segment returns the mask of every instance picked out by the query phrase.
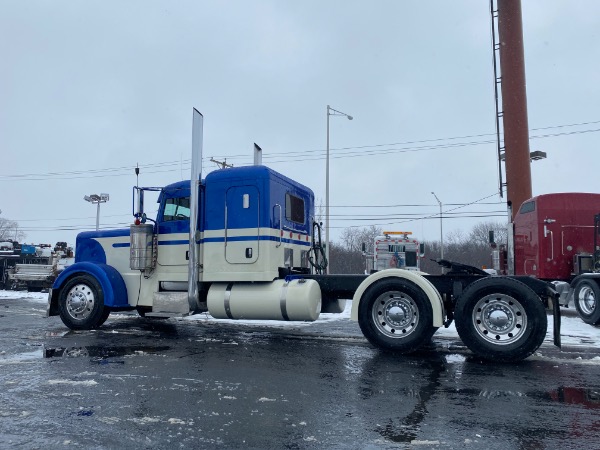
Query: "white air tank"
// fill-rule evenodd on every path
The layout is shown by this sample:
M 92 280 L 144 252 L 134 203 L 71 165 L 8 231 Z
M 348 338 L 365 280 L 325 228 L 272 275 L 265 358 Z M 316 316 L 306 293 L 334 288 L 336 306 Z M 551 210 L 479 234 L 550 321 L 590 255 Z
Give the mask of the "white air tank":
M 279 279 L 269 283 L 215 283 L 210 287 L 207 300 L 209 313 L 214 317 L 220 319 L 275 320 L 304 321 L 315 321 L 319 316 L 321 309 L 321 293 L 319 285 L 315 280 L 295 279 L 288 282 Z

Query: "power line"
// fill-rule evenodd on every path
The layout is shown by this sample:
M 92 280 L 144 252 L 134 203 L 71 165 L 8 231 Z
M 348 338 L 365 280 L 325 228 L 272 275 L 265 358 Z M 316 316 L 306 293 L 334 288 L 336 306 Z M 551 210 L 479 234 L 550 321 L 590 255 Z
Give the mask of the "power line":
M 335 159 L 378 155 L 427 151 L 449 148 L 458 148 L 495 143 L 495 139 L 442 144 L 402 148 L 379 148 L 393 146 L 445 141 L 490 136 L 494 136 L 494 133 L 480 134 L 401 142 L 389 144 L 378 144 L 330 149 L 334 154 L 329 157 Z M 66 179 L 99 178 L 130 175 L 123 171 L 132 171 L 136 167 L 132 165 L 112 168 L 81 170 L 61 172 L 34 173 L 11 175 L 0 175 L 0 181 L 42 181 L 50 178 L 59 180 Z M 306 150 L 306 151 L 267 153 L 262 157 L 272 164 L 321 160 L 325 158 L 325 150 Z M 180 170 L 182 166 L 189 168 L 190 159 L 178 161 L 170 161 L 141 165 L 140 168 L 157 168 L 172 167 L 172 169 L 145 171 L 141 173 L 148 174 L 165 173 Z M 539 139 L 599 132 L 600 128 L 536 135 L 530 136 L 530 139 Z M 531 131 L 536 131 L 586 125 L 598 124 L 600 121 L 591 121 L 572 124 L 560 125 L 531 129 Z M 228 159 L 245 158 L 249 161 L 250 155 L 227 155 Z M 377 150 L 358 151 L 358 150 L 373 148 Z M 210 158 L 206 157 L 202 160 L 210 163 Z M 315 154 L 308 157 L 300 157 L 307 154 Z M 354 150 L 344 152 L 339 150 Z
M 479 134 L 430 139 L 397 142 L 395 143 L 377 144 L 358 146 L 330 148 L 330 151 L 359 149 L 391 146 L 415 144 L 423 143 L 436 142 L 450 140 L 474 138 L 489 136 L 496 136 L 496 133 L 485 133 Z M 583 122 L 577 123 L 535 128 L 530 129 L 530 131 L 537 131 L 558 128 L 562 128 L 585 125 L 600 124 L 600 120 L 598 121 Z M 271 157 L 286 156 L 292 154 L 321 153 L 327 151 L 324 149 L 320 149 L 316 150 L 311 150 L 292 152 L 288 152 L 273 154 L 267 154 L 263 155 L 263 158 Z M 247 153 L 238 155 L 230 155 L 227 157 L 234 158 L 239 157 L 244 158 L 248 157 Z
M 32 227 L 19 227 L 18 231 L 28 232 L 39 231 L 92 231 L 92 226 L 88 224 L 87 225 L 83 224 L 81 225 L 64 226 L 50 227 L 52 226 Z M 126 227 L 132 223 L 130 222 L 122 222 L 124 223 L 108 224 L 100 226 L 100 230 L 106 230 L 122 228 Z
M 379 223 L 376 225 L 396 225 L 405 223 L 412 222 L 419 220 L 439 219 L 440 215 L 439 213 L 429 215 L 417 218 L 408 218 L 405 220 L 398 221 L 385 223 Z M 456 207 L 446 211 L 442 211 L 442 216 L 447 213 L 463 207 L 471 205 L 476 204 L 491 197 L 498 195 L 496 192 L 487 196 L 481 198 L 477 200 Z M 506 213 L 502 214 L 494 215 L 485 215 L 477 216 L 479 215 L 467 216 L 453 216 L 447 217 L 456 219 L 459 218 L 477 218 L 500 217 L 506 217 Z M 353 225 L 345 227 L 331 227 L 334 228 L 356 228 L 363 227 L 366 225 Z
M 357 228 L 361 228 L 366 226 L 377 225 L 381 226 L 384 225 L 397 225 L 418 220 L 439 220 L 439 217 L 420 217 L 422 218 L 415 219 L 403 220 L 391 222 L 374 223 L 362 224 L 358 225 L 340 226 L 335 226 L 329 227 L 336 229 Z M 444 216 L 444 219 L 448 218 L 449 219 L 480 218 L 485 218 L 502 217 L 506 218 L 506 214 L 497 214 L 495 215 L 478 215 L 456 216 L 448 217 Z
M 462 148 L 471 146 L 495 144 L 497 140 L 491 140 L 466 142 L 408 148 L 391 148 L 367 151 L 361 152 L 355 151 L 336 153 L 330 154 L 330 159 L 334 159 L 351 158 L 369 156 L 394 154 L 419 152 L 446 149 Z M 280 155 L 284 159 L 276 160 L 269 160 L 270 164 L 286 163 L 293 162 L 303 162 L 323 160 L 326 156 L 324 154 L 305 157 L 299 157 L 284 155 Z M 530 140 L 535 139 L 573 135 L 597 132 L 599 133 L 600 129 L 584 130 L 549 134 L 533 136 L 530 136 Z M 268 159 L 267 154 L 262 158 Z M 297 159 L 290 159 L 295 157 Z
M 395 204 L 393 205 L 340 205 L 330 206 L 330 208 L 382 208 L 405 207 L 423 207 L 438 206 L 431 204 Z M 494 205 L 505 204 L 505 202 L 480 202 L 479 205 Z M 444 203 L 444 205 L 451 206 L 461 206 L 466 204 L 464 203 Z
M 374 220 L 389 219 L 393 219 L 404 218 L 399 216 L 420 216 L 434 214 L 436 213 L 402 213 L 397 215 L 395 214 L 366 215 L 356 214 L 358 215 L 346 214 L 338 215 L 334 214 L 330 214 L 330 217 L 338 217 L 334 220 Z M 495 210 L 493 211 L 471 211 L 451 212 L 443 213 L 445 218 L 446 214 L 450 214 L 451 216 L 455 216 L 467 214 L 502 214 L 502 213 L 506 214 L 506 211 L 500 210 Z M 439 213 L 437 213 L 437 214 L 439 218 Z
M 51 219 L 45 218 L 44 221 L 65 221 L 80 220 L 95 219 L 97 216 L 86 216 L 88 217 L 66 218 L 59 218 Z M 117 215 L 102 215 L 102 218 L 121 217 L 127 216 L 132 218 L 132 214 L 119 214 Z M 11 219 L 12 221 L 21 222 L 38 222 L 41 220 L 39 219 Z

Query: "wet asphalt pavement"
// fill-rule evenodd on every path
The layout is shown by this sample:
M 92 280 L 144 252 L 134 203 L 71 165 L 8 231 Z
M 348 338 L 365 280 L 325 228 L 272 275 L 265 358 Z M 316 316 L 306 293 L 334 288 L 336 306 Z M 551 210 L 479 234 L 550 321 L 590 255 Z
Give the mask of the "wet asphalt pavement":
M 23 299 L 0 299 L 0 448 L 173 449 L 177 448 L 372 449 L 386 448 L 559 449 L 600 449 L 600 348 L 556 349 L 544 343 L 539 354 L 519 364 L 488 364 L 475 359 L 460 341 L 434 336 L 432 344 L 420 354 L 402 358 L 373 349 L 362 336 L 356 323 L 345 320 L 299 328 L 276 328 L 221 324 L 211 321 L 168 320 L 154 321 L 133 315 L 112 316 L 99 331 L 69 332 L 58 317 L 45 318 L 45 305 Z

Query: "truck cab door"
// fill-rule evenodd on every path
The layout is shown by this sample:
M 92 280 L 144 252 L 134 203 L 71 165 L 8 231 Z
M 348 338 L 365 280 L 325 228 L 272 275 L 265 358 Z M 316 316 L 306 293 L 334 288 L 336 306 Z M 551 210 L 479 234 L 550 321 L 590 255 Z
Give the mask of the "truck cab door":
M 189 197 L 182 197 L 178 198 L 169 198 L 165 200 L 162 213 L 158 218 L 157 229 L 158 227 L 158 257 L 157 261 L 159 266 L 179 266 L 182 272 L 187 271 L 188 263 L 189 237 L 189 220 L 190 212 Z
M 233 264 L 250 264 L 257 261 L 259 254 L 259 192 L 256 186 L 236 186 L 228 189 L 226 195 L 225 222 L 225 258 L 228 263 Z

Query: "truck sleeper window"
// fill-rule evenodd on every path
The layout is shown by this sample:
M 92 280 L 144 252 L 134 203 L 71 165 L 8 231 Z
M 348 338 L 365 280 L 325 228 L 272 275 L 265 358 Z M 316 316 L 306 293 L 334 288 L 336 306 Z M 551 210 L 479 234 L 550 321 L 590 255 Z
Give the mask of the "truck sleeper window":
M 285 211 L 286 219 L 299 224 L 305 224 L 304 211 L 304 200 L 301 198 L 288 193 L 286 195 L 286 206 Z
M 184 220 L 189 219 L 190 215 L 190 197 L 183 197 L 181 198 L 172 198 L 166 199 L 164 211 L 163 216 L 163 220 L 166 221 Z
M 531 201 L 529 202 L 523 203 L 520 209 L 519 213 L 522 214 L 531 212 L 535 211 L 535 201 Z

